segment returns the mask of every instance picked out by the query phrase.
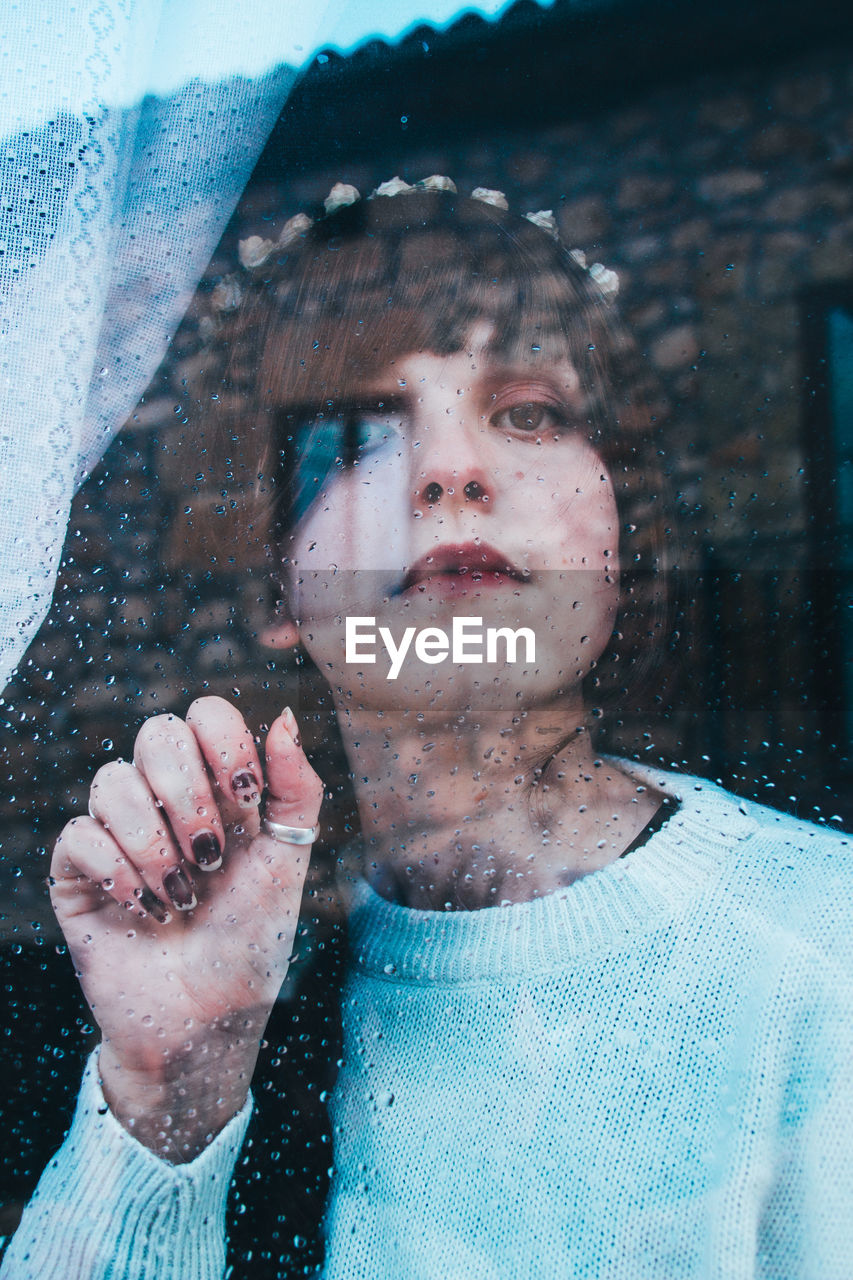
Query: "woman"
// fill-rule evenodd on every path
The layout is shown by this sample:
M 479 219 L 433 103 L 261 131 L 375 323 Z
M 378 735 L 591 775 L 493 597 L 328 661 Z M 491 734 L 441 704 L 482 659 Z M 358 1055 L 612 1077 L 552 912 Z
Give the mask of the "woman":
M 850 948 L 846 841 L 735 799 L 709 784 L 597 756 L 589 727 L 606 708 L 630 706 L 665 618 L 665 526 L 636 358 L 608 312 L 597 279 L 539 227 L 434 181 L 356 201 L 352 192 L 312 229 L 290 224 L 230 332 L 231 384 L 254 404 L 223 436 L 223 471 L 256 479 L 250 511 L 256 537 L 267 524 L 292 628 L 330 686 L 359 804 L 362 870 L 351 889 L 352 966 L 344 995 L 345 1050 L 333 1099 L 334 1173 L 326 1224 L 326 1276 L 463 1277 L 849 1277 L 853 1199 Z M 75 1125 L 28 1211 L 2 1275 L 87 1275 L 211 1277 L 223 1271 L 222 1206 L 248 1115 L 247 1091 L 265 1022 L 286 970 L 322 792 L 287 708 L 270 727 L 263 764 L 236 708 L 210 697 L 142 727 L 132 764 L 113 763 L 94 777 L 89 816 L 70 822 L 55 850 L 52 896 L 104 1042 L 86 1075 Z

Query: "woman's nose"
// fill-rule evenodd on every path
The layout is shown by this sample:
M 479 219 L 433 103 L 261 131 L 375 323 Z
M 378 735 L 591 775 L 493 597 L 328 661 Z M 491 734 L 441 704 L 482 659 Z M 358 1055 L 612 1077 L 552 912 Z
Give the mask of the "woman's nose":
M 450 356 L 422 355 L 407 362 L 403 372 L 410 385 L 417 388 L 417 396 L 411 405 L 412 450 L 411 455 L 411 493 L 420 514 L 435 510 L 446 516 L 451 511 L 481 510 L 496 499 L 497 492 L 490 465 L 491 455 L 485 421 L 481 415 L 483 394 L 470 353 L 460 352 Z
M 484 440 L 475 425 L 463 422 L 458 417 L 436 422 L 422 433 L 413 488 L 416 500 L 429 508 L 468 507 L 473 503 L 478 507 L 488 504 L 494 497 L 494 484 L 484 460 Z
M 421 491 L 420 496 L 427 505 L 433 506 L 439 503 L 446 493 L 448 498 L 454 497 L 457 491 L 456 486 L 452 484 L 445 488 L 441 481 L 433 479 L 426 483 Z M 461 492 L 465 502 L 478 502 L 485 503 L 489 501 L 489 495 L 485 486 L 481 481 L 473 478 L 462 485 Z

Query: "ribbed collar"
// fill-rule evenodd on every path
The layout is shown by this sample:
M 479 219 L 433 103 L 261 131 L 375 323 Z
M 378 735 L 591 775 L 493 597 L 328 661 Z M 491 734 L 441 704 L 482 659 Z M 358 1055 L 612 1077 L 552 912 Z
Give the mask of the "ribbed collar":
M 632 853 L 556 891 L 529 902 L 472 911 L 420 911 L 387 902 L 361 878 L 353 889 L 350 940 L 356 970 L 393 981 L 468 982 L 541 972 L 624 945 L 637 933 L 654 930 L 679 914 L 720 876 L 735 843 L 750 838 L 757 825 L 728 793 L 703 779 L 651 770 L 623 760 L 618 766 L 642 784 L 654 787 L 678 801 L 678 809 L 648 841 Z

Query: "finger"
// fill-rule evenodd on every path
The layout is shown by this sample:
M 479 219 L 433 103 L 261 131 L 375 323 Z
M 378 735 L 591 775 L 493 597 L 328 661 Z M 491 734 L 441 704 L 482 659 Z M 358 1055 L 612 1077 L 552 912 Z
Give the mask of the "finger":
M 231 703 L 220 697 L 208 696 L 194 700 L 187 713 L 186 721 L 196 737 L 199 747 L 216 784 L 222 816 L 226 824 L 242 822 L 250 835 L 256 834 L 259 824 L 258 814 L 263 786 L 263 771 L 253 738 L 241 715 Z
M 51 863 L 51 899 L 60 920 L 85 913 L 99 906 L 107 896 L 126 909 L 150 915 L 161 924 L 171 919 L 168 910 L 147 885 L 137 869 L 126 857 L 113 837 L 101 824 L 91 817 L 79 817 L 66 824 L 56 843 Z
M 266 744 L 266 772 L 268 792 L 265 807 L 265 816 L 275 822 L 300 827 L 310 827 L 316 824 L 323 797 L 323 784 L 309 763 L 302 748 L 297 722 L 290 708 L 286 707 L 270 728 Z
M 166 818 L 142 773 L 128 762 L 116 761 L 103 766 L 96 774 L 90 792 L 90 814 L 108 830 L 126 857 L 137 869 L 146 883 L 161 900 L 169 900 L 178 910 L 189 910 L 197 905 L 192 881 L 166 823 Z
M 134 762 L 168 818 L 172 832 L 185 859 L 206 871 L 216 870 L 221 864 L 225 841 L 223 822 L 214 796 L 208 771 L 192 729 L 178 717 L 170 714 L 151 717 L 141 728 L 137 736 L 134 751 Z
M 306 758 L 300 742 L 297 723 L 290 708 L 286 708 L 271 726 L 266 743 L 266 763 L 267 793 L 264 812 L 265 820 L 285 826 L 307 829 L 316 825 L 323 796 L 323 785 Z M 253 852 L 260 855 L 259 863 L 277 888 L 290 896 L 291 905 L 288 910 L 294 924 L 310 857 L 310 847 L 284 839 L 264 826 L 251 845 Z

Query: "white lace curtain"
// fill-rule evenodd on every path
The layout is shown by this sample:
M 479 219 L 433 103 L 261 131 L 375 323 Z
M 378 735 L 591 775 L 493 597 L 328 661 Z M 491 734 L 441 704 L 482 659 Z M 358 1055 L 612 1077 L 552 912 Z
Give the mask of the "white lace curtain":
M 284 103 L 299 68 L 319 46 L 351 47 L 367 36 L 396 37 L 417 21 L 447 23 L 459 12 L 456 0 L 263 0 L 81 0 L 75 6 L 38 0 L 8 1 L 0 17 L 0 549 L 0 689 L 4 686 L 48 610 L 74 492 L 133 408 L 153 374 Z M 504 8 L 504 0 L 484 0 L 470 7 L 491 15 Z

